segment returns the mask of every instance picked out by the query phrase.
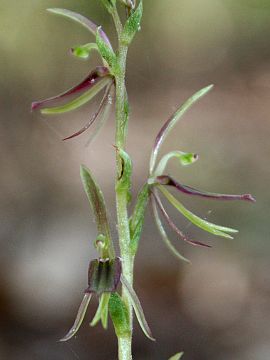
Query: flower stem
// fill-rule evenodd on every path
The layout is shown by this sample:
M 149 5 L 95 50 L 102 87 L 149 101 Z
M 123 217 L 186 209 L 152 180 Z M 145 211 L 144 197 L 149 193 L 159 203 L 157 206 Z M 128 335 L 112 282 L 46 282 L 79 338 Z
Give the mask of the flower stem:
M 115 77 L 116 85 L 116 139 L 115 139 L 117 148 L 124 149 L 126 140 L 128 119 L 127 104 L 127 99 L 125 83 L 126 66 L 126 62 L 128 47 L 119 41 L 118 58 L 118 71 Z M 134 258 L 130 250 L 130 239 L 129 220 L 127 208 L 127 191 L 116 191 L 116 200 L 119 243 L 122 261 L 122 271 L 124 276 L 132 286 L 133 281 L 133 270 Z M 123 287 L 122 294 L 122 298 L 126 305 L 128 313 L 129 321 L 130 335 L 123 337 L 118 337 L 118 352 L 119 360 L 132 360 L 132 354 L 131 345 L 132 347 L 133 314 L 132 305 L 127 294 L 125 289 Z M 117 151 L 116 160 L 117 174 L 121 173 L 121 161 Z M 116 188 L 117 190 L 118 175 L 116 178 Z

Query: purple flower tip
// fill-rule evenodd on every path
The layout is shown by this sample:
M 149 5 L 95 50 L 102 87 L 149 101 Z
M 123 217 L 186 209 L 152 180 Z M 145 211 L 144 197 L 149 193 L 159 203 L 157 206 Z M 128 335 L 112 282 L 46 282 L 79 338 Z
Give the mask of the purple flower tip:
M 254 202 L 256 202 L 256 199 L 250 194 L 243 194 L 242 196 L 243 200 Z

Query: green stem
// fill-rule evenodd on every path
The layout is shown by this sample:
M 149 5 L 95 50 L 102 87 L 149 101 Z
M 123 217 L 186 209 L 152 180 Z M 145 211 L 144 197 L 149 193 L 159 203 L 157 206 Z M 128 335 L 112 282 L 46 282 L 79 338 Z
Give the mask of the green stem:
M 126 66 L 126 62 L 128 47 L 119 41 L 118 64 L 118 71 L 115 77 L 116 83 L 116 146 L 120 149 L 124 149 L 126 140 L 128 117 L 126 109 L 126 103 L 127 99 L 125 83 Z M 123 274 L 129 283 L 132 285 L 133 281 L 133 270 L 134 258 L 130 250 L 130 239 L 129 220 L 127 208 L 127 193 L 123 191 L 116 191 L 116 197 L 117 217 L 118 227 L 119 243 L 122 261 L 122 270 Z M 118 338 L 118 354 L 119 360 L 132 360 L 132 349 L 133 312 L 132 307 L 127 291 L 123 288 L 122 293 L 122 297 L 127 307 L 129 319 L 130 335 L 128 336 Z M 122 29 L 118 21 L 119 20 L 118 16 L 114 17 L 119 38 L 120 39 Z M 116 157 L 117 174 L 121 173 L 121 163 L 118 153 Z M 117 187 L 118 175 L 116 181 L 116 189 Z

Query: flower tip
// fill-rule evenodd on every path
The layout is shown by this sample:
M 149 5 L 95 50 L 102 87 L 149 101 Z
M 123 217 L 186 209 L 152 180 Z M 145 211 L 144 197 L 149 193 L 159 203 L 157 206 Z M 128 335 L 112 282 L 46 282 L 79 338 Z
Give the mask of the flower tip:
M 256 201 L 256 199 L 250 194 L 244 194 L 243 196 L 243 200 L 249 201 L 255 203 Z
M 32 101 L 31 108 L 31 112 L 37 109 L 38 108 L 40 103 L 38 101 L 34 101 L 33 103 Z

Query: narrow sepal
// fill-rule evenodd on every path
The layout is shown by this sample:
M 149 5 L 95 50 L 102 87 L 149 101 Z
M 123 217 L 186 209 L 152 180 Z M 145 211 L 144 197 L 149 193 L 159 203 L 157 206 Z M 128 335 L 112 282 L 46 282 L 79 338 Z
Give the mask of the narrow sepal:
M 113 102 L 114 90 L 115 88 L 113 87 L 108 96 L 107 101 L 105 105 L 102 109 L 100 116 L 100 118 L 94 129 L 90 135 L 86 143 L 86 146 L 88 146 L 94 141 L 101 131 L 109 118 L 110 113 Z
M 199 246 L 204 247 L 211 248 L 211 246 L 207 244 L 197 241 L 191 240 L 178 228 L 168 214 L 163 205 L 157 192 L 153 192 L 153 196 L 154 196 L 159 209 L 164 217 L 168 224 L 177 235 L 184 241 L 190 244 L 195 246 Z
M 188 153 L 180 151 L 173 151 L 169 153 L 165 155 L 164 155 L 158 164 L 154 174 L 156 176 L 163 174 L 167 165 L 168 161 L 173 158 L 174 158 L 178 159 L 181 165 L 186 166 L 194 163 L 194 162 L 198 160 L 198 155 L 193 153 Z
M 86 28 L 94 35 L 96 35 L 96 33 L 98 26 L 93 22 L 87 18 L 82 15 L 72 11 L 66 9 L 54 8 L 50 8 L 46 10 L 52 13 L 66 17 L 80 24 Z M 107 36 L 104 31 L 101 30 L 100 34 L 105 42 L 106 42 L 108 46 L 112 47 L 108 37 Z
M 237 230 L 222 226 L 217 225 L 209 222 L 201 218 L 194 214 L 184 207 L 182 203 L 179 202 L 171 193 L 166 190 L 164 186 L 158 186 L 159 189 L 171 204 L 185 217 L 192 223 L 198 227 L 206 231 L 215 235 L 223 237 L 232 239 L 233 237 L 226 233 L 235 233 L 239 232 Z
M 143 2 L 141 1 L 135 11 L 131 13 L 124 26 L 124 28 L 121 37 L 121 42 L 126 45 L 129 45 L 133 39 L 136 33 L 140 30 L 141 22 L 143 11 Z
M 150 192 L 149 190 L 149 186 L 146 182 L 142 188 L 139 193 L 136 202 L 134 210 L 129 222 L 131 240 L 130 241 L 130 246 L 132 254 L 135 255 L 137 251 L 138 246 L 141 235 L 144 222 L 146 208 L 149 200 L 149 196 Z
M 88 293 L 85 293 L 82 301 L 77 314 L 75 321 L 73 325 L 67 334 L 61 339 L 59 340 L 62 342 L 70 340 L 77 332 L 79 329 L 82 323 L 90 301 L 91 299 L 92 294 Z
M 152 152 L 150 162 L 150 175 L 153 172 L 159 150 L 162 144 L 170 132 L 190 107 L 196 102 L 210 91 L 213 87 L 213 84 L 202 89 L 189 98 L 165 123 L 160 130 L 155 140 L 154 146 Z
M 108 325 L 108 305 L 110 297 L 110 293 L 103 293 L 100 298 L 99 305 L 95 315 L 92 321 L 91 320 L 90 326 L 96 326 L 96 325 L 100 320 L 104 329 L 107 329 Z
M 112 82 L 112 78 L 109 76 L 101 78 L 93 87 L 86 91 L 80 96 L 65 104 L 60 106 L 41 109 L 41 113 L 45 115 L 51 115 L 60 114 L 72 111 L 82 106 L 88 102 L 93 98 L 103 89 Z
M 134 310 L 138 321 L 140 325 L 142 330 L 146 336 L 148 338 L 153 341 L 155 341 L 155 340 L 152 335 L 152 333 L 149 326 L 147 322 L 141 305 L 137 295 L 132 287 L 123 275 L 121 275 L 121 282 L 127 291 Z
M 178 252 L 176 248 L 174 247 L 168 237 L 160 219 L 158 212 L 156 203 L 154 199 L 152 197 L 151 199 L 151 203 L 154 217 L 157 227 L 162 238 L 166 246 L 175 257 L 180 260 L 190 263 L 190 261 Z
M 109 302 L 109 313 L 112 320 L 117 337 L 126 337 L 130 336 L 129 318 L 127 308 L 125 304 L 121 298 L 117 292 L 111 293 L 111 294 Z
M 173 187 L 179 191 L 188 195 L 192 195 L 210 199 L 225 200 L 238 200 L 254 202 L 256 201 L 252 196 L 251 194 L 244 194 L 236 195 L 226 194 L 214 193 L 201 190 L 193 188 L 189 186 L 178 183 L 175 179 L 168 175 L 164 175 L 156 177 L 156 180 L 159 184 L 164 185 L 172 186 Z
M 31 110 L 36 110 L 41 108 L 47 105 L 52 105 L 60 100 L 67 98 L 72 95 L 79 93 L 83 91 L 89 90 L 95 86 L 101 79 L 107 76 L 109 76 L 109 72 L 108 68 L 102 66 L 98 66 L 82 81 L 78 84 L 66 91 L 60 94 L 40 101 L 36 101 L 32 103 Z
M 75 47 L 71 48 L 71 54 L 81 59 L 88 59 L 90 55 L 91 52 L 95 50 L 99 52 L 96 43 L 88 43 L 86 44 L 74 46 Z
M 178 353 L 168 359 L 169 360 L 180 360 L 184 354 L 184 352 L 179 352 L 181 353 Z
M 99 294 L 112 292 L 116 291 L 118 285 L 120 281 L 122 270 L 121 260 L 118 258 L 112 259 L 106 258 L 108 259 L 96 259 L 91 261 L 89 265 L 88 276 L 88 287 L 86 290 L 86 292 Z
M 96 120 L 102 112 L 104 108 L 108 102 L 110 92 L 113 82 L 110 82 L 112 83 L 108 85 L 102 100 L 99 105 L 98 109 L 97 110 L 92 116 L 90 120 L 85 124 L 85 126 L 78 131 L 67 137 L 62 140 L 67 140 L 71 139 L 80 135 L 90 128 L 90 127 Z
M 82 165 L 80 172 L 85 192 L 86 192 L 90 205 L 94 213 L 99 235 L 102 234 L 104 237 L 104 246 L 101 254 L 101 257 L 105 258 L 109 257 L 110 258 L 114 258 L 114 252 L 107 215 L 105 202 L 103 194 L 99 186 L 93 177 L 90 171 L 86 166 Z

